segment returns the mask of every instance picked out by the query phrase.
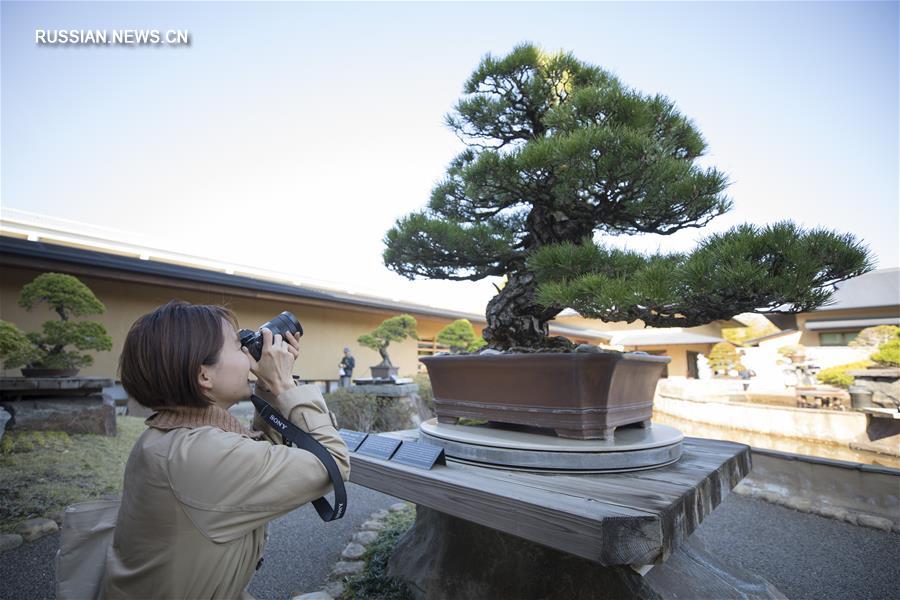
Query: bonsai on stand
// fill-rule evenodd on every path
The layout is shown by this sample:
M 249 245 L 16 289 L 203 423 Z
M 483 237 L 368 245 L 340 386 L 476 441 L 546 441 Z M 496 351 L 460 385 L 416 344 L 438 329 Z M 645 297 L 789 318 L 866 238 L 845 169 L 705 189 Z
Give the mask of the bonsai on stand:
M 387 351 L 388 347 L 392 341 L 401 341 L 407 338 L 418 339 L 416 328 L 416 319 L 407 313 L 384 320 L 375 330 L 359 337 L 357 341 L 365 347 L 378 351 L 383 360 L 378 365 L 370 367 L 373 379 L 388 379 L 397 375 L 398 367 L 394 366 Z
M 24 366 L 22 373 L 27 377 L 69 377 L 77 375 L 79 368 L 93 364 L 93 356 L 79 351 L 89 350 L 108 351 L 112 349 L 112 341 L 102 324 L 91 321 L 76 321 L 71 317 L 99 314 L 105 312 L 105 307 L 89 288 L 74 276 L 56 273 L 43 273 L 23 287 L 18 304 L 29 311 L 44 302 L 59 316 L 59 320 L 43 322 L 41 334 L 34 332 L 25 334 L 11 323 L 0 321 L 0 355 L 6 368 Z M 69 345 L 75 349 L 68 350 Z
M 667 98 L 630 89 L 609 72 L 564 53 L 546 53 L 533 44 L 521 44 L 505 57 L 485 56 L 464 85 L 464 95 L 445 122 L 467 146 L 448 166 L 445 178 L 434 187 L 427 208 L 400 218 L 385 237 L 384 264 L 403 276 L 464 281 L 503 276 L 506 282 L 487 306 L 484 338 L 492 349 L 508 353 L 489 356 L 436 356 L 423 359 L 429 368 L 439 419 L 452 421 L 459 417 L 481 418 L 554 428 L 577 437 L 603 437 L 614 427 L 650 418 L 655 380 L 662 375 L 664 358 L 611 353 L 569 354 L 560 359 L 541 352 L 529 359 L 511 353 L 574 348 L 567 339 L 549 337 L 548 322 L 567 306 L 588 317 L 662 327 L 699 325 L 745 312 L 811 311 L 827 302 L 834 284 L 872 269 L 866 247 L 851 235 L 823 230 L 806 231 L 786 222 L 762 228 L 746 224 L 703 240 L 693 253 L 643 255 L 593 244 L 594 235 L 670 234 L 704 226 L 733 206 L 724 193 L 728 184 L 726 174 L 698 163 L 707 146 L 696 126 Z M 571 397 L 550 381 L 569 382 L 581 376 L 594 395 Z M 629 389 L 614 372 L 620 368 L 649 381 Z M 604 414 L 602 422 L 586 423 L 572 417 Z M 640 411 L 617 409 L 616 405 L 643 405 Z
M 0 401 L 5 409 L 13 415 L 11 426 L 17 430 L 56 431 L 117 435 L 115 405 L 103 395 L 102 389 L 113 384 L 113 380 L 101 377 L 75 377 L 80 367 L 92 364 L 93 357 L 83 351 L 92 350 L 109 351 L 112 347 L 112 341 L 104 326 L 98 322 L 75 320 L 75 317 L 102 313 L 106 308 L 87 286 L 73 276 L 55 273 L 43 273 L 22 288 L 19 304 L 30 312 L 44 302 L 60 318 L 42 323 L 41 332 L 24 333 L 12 323 L 0 320 L 0 355 L 6 368 L 21 366 L 24 377 L 0 378 Z

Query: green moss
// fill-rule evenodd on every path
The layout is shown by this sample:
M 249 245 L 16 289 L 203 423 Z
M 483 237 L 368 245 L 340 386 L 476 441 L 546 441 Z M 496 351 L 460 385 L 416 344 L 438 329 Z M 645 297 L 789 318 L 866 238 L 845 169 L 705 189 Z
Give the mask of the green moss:
M 12 531 L 18 523 L 28 518 L 41 517 L 60 510 L 73 503 L 121 491 L 125 464 L 135 441 L 145 429 L 142 418 L 119 416 L 117 420 L 118 435 L 114 437 L 84 434 L 71 434 L 55 431 L 7 431 L 0 442 L 0 487 L 3 497 L 0 507 L 0 532 L 7 533 Z
M 392 513 L 384 520 L 386 527 L 379 534 L 378 538 L 369 547 L 363 558 L 366 564 L 362 572 L 347 580 L 345 590 L 340 600 L 351 600 L 357 598 L 365 598 L 375 600 L 406 600 L 413 597 L 402 582 L 394 578 L 388 577 L 386 573 L 387 563 L 399 539 L 415 522 L 415 513 L 412 509 L 396 513 Z

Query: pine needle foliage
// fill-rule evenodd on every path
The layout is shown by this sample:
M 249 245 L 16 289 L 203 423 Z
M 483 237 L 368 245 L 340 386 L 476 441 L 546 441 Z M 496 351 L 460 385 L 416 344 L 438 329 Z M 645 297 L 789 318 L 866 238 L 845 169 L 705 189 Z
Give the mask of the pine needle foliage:
M 384 264 L 409 279 L 479 280 L 488 277 L 505 277 L 507 283 L 487 305 L 484 338 L 493 348 L 540 347 L 550 344 L 548 322 L 568 306 L 587 316 L 613 321 L 642 319 L 650 326 L 685 326 L 729 318 L 741 312 L 811 310 L 828 303 L 832 284 L 863 273 L 871 268 L 866 248 L 851 235 L 819 229 L 806 231 L 788 222 L 761 227 L 746 224 L 707 238 L 691 253 L 644 255 L 593 244 L 594 237 L 645 234 L 669 235 L 690 228 L 701 228 L 733 207 L 725 193 L 729 178 L 720 170 L 699 163 L 708 145 L 694 123 L 666 96 L 635 91 L 605 69 L 577 59 L 571 52 L 546 52 L 532 43 L 522 43 L 505 56 L 485 55 L 463 86 L 463 94 L 444 122 L 466 146 L 447 166 L 424 208 L 399 218 L 385 236 Z

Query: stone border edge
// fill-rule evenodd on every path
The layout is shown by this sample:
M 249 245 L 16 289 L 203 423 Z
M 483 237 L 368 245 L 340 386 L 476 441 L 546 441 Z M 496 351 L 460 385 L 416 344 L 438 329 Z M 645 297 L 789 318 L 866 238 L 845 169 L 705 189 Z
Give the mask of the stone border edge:
M 373 512 L 366 521 L 362 523 L 353 535 L 341 554 L 341 558 L 334 566 L 329 575 L 329 580 L 318 591 L 294 594 L 290 600 L 333 600 L 340 597 L 345 589 L 345 577 L 361 572 L 365 566 L 365 562 L 361 559 L 369 545 L 375 541 L 380 533 L 385 527 L 384 521 L 390 513 L 396 513 L 411 509 L 414 505 L 407 502 L 393 503 L 389 508 Z

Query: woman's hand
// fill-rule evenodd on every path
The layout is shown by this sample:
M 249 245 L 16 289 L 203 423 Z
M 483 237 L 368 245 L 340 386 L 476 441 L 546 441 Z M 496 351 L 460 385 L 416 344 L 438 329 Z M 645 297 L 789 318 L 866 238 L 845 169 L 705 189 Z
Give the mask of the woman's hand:
M 264 385 L 276 395 L 294 386 L 292 374 L 294 363 L 299 354 L 299 336 L 288 333 L 284 339 L 279 333 L 273 337 L 272 332 L 267 328 L 262 328 L 263 345 L 259 361 L 255 360 L 245 346 L 241 350 L 248 356 L 251 365 L 250 369 Z

